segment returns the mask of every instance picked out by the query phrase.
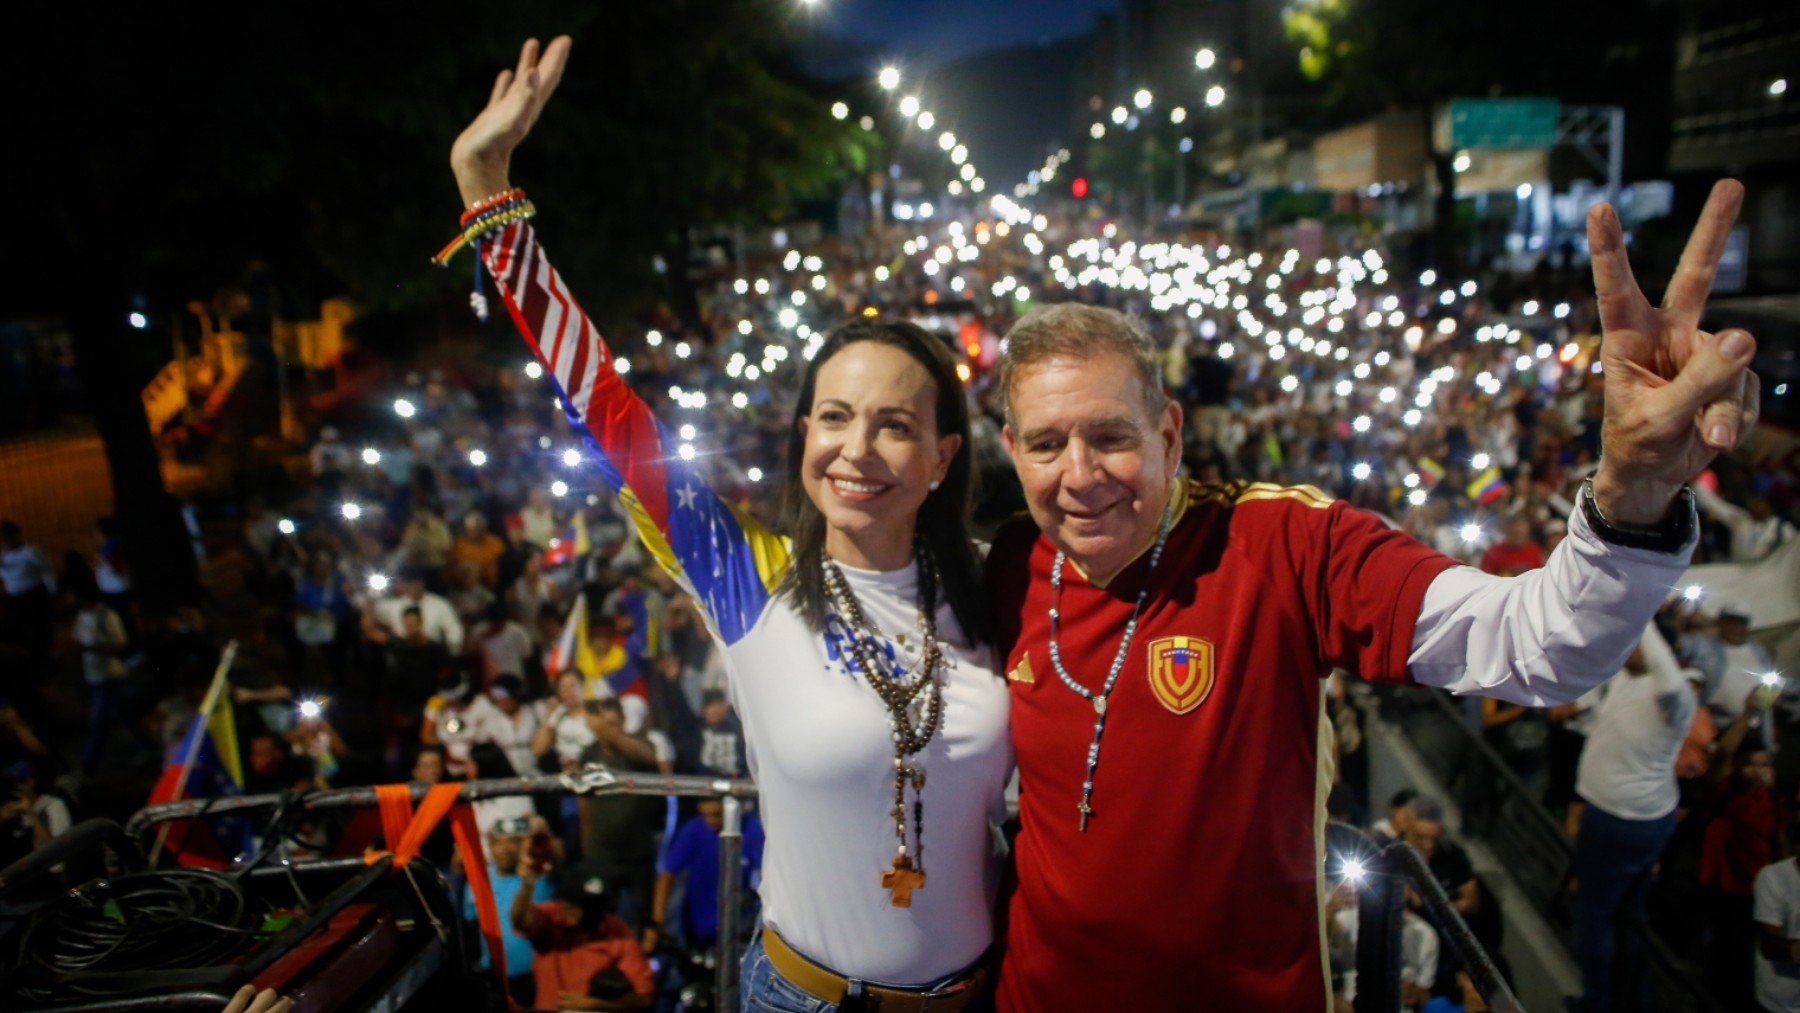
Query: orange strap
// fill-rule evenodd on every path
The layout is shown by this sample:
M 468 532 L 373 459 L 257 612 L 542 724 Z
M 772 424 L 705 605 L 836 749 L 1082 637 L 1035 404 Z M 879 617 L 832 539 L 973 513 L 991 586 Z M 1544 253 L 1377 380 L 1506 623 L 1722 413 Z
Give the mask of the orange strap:
M 480 835 L 471 806 L 463 802 L 451 812 L 451 827 L 463 859 L 464 870 L 477 912 L 478 926 L 486 942 L 492 966 L 500 983 L 502 994 L 506 996 L 509 1010 L 517 1010 L 507 987 L 508 975 L 504 943 L 501 932 L 500 914 L 493 894 Z
M 390 850 L 396 849 L 414 815 L 411 799 L 411 786 L 407 784 L 392 784 L 376 786 L 385 846 Z
M 444 782 L 431 787 L 416 813 L 412 810 L 409 785 L 385 785 L 376 787 L 383 825 L 395 869 L 406 866 L 418 853 L 434 829 L 447 815 L 477 911 L 477 920 L 509 1010 L 518 1010 L 507 989 L 507 968 L 499 914 L 493 894 L 481 838 L 471 804 L 459 801 L 462 782 Z M 386 852 L 370 850 L 364 858 L 372 864 Z

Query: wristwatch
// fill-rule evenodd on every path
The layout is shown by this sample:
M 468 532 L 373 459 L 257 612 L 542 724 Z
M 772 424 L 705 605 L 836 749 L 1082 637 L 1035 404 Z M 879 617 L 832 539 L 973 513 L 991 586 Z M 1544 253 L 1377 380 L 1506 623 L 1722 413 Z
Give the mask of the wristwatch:
M 1593 479 L 1583 481 L 1580 507 L 1588 524 L 1599 537 L 1610 544 L 1671 554 L 1678 552 L 1693 539 L 1698 526 L 1696 502 L 1692 490 L 1684 484 L 1662 521 L 1654 527 L 1638 527 L 1621 525 L 1608 520 L 1598 506 L 1593 487 Z

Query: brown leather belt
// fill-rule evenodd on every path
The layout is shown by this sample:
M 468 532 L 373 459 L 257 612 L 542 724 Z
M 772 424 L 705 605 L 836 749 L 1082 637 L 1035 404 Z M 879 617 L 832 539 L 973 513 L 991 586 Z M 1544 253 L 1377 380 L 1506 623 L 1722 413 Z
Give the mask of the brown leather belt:
M 962 1009 L 982 992 L 989 972 L 985 963 L 949 985 L 932 991 L 898 989 L 862 983 L 863 1008 L 880 1013 L 953 1013 Z M 774 969 L 790 982 L 811 994 L 835 1005 L 844 1005 L 850 993 L 850 980 L 812 962 L 792 949 L 773 929 L 765 926 L 762 935 L 764 949 Z

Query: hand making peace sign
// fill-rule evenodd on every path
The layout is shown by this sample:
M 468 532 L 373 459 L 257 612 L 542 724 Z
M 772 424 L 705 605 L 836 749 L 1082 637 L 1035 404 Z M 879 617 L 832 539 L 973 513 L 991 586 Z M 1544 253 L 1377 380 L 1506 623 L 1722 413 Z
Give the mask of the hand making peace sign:
M 465 205 L 471 205 L 490 195 L 509 189 L 508 175 L 512 153 L 529 132 L 560 81 L 572 42 L 567 35 L 554 38 L 540 55 L 539 42 L 534 38 L 524 42 L 516 69 L 500 71 L 486 106 L 455 140 L 450 159 Z
M 1729 329 L 1713 335 L 1698 326 L 1724 248 L 1743 199 L 1743 186 L 1733 179 L 1717 182 L 1692 233 L 1660 307 L 1649 304 L 1631 270 L 1617 213 L 1609 204 L 1596 205 L 1588 215 L 1587 228 L 1603 335 L 1604 405 L 1602 461 L 1594 480 L 1596 503 L 1608 518 L 1625 525 L 1651 526 L 1661 519 L 1679 488 L 1705 468 L 1718 453 L 1729 451 L 1755 422 L 1759 411 L 1759 380 L 1748 368 L 1755 351 L 1755 341 L 1743 330 Z

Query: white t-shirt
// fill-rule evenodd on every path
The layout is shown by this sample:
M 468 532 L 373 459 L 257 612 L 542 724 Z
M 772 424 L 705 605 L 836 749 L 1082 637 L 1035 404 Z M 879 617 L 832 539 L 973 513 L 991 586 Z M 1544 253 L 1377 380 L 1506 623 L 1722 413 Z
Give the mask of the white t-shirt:
M 1642 645 L 1648 672 L 1637 676 L 1623 671 L 1613 677 L 1596 713 L 1578 764 L 1576 791 L 1584 800 L 1620 820 L 1655 821 L 1675 810 L 1680 798 L 1673 765 L 1699 707 L 1697 700 L 1668 645 L 1654 629 L 1647 629 Z
M 999 869 L 987 826 L 1004 815 L 1004 789 L 1014 764 L 1009 729 L 1010 698 L 988 647 L 970 649 L 947 604 L 935 616 L 944 655 L 944 723 L 929 745 L 912 760 L 928 773 L 923 796 L 927 884 L 912 895 L 910 908 L 895 907 L 880 880 L 896 854 L 892 731 L 887 710 L 861 674 L 845 666 L 836 637 L 812 632 L 784 599 L 775 599 L 740 640 L 724 648 L 732 697 L 744 728 L 750 770 L 759 787 L 762 818 L 767 834 L 761 889 L 765 918 L 795 949 L 820 964 L 873 981 L 918 986 L 959 971 L 978 959 L 994 939 L 993 913 Z M 880 573 L 841 567 L 866 616 L 890 636 L 911 630 L 916 618 L 916 565 Z
M 453 608 L 445 598 L 427 591 L 417 602 L 401 596 L 383 598 L 375 603 L 374 610 L 377 621 L 395 636 L 404 635 L 404 614 L 410 608 L 416 606 L 420 609 L 423 632 L 426 637 L 443 643 L 452 655 L 460 654 L 464 639 L 464 629 Z
M 519 777 L 531 776 L 536 773 L 536 758 L 529 747 L 539 725 L 539 716 L 535 708 L 523 705 L 510 718 L 485 693 L 476 695 L 463 710 L 461 716 L 468 730 L 470 745 L 490 741 L 504 752 Z
M 1800 939 L 1800 870 L 1793 859 L 1785 859 L 1762 868 L 1755 879 L 1753 893 L 1753 919 L 1760 925 L 1775 926 L 1786 939 Z M 1800 963 L 1785 960 L 1773 961 L 1764 956 L 1759 943 L 1755 948 L 1755 979 L 1756 999 L 1766 1010 L 1800 1012 Z
M 577 761 L 582 751 L 597 739 L 588 725 L 583 710 L 569 711 L 559 700 L 548 700 L 541 703 L 543 710 L 543 721 L 552 724 L 555 730 L 554 752 L 559 762 L 565 763 Z

